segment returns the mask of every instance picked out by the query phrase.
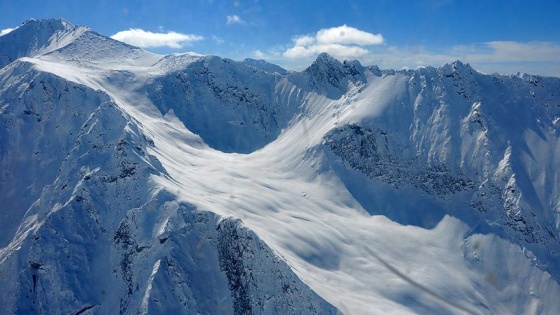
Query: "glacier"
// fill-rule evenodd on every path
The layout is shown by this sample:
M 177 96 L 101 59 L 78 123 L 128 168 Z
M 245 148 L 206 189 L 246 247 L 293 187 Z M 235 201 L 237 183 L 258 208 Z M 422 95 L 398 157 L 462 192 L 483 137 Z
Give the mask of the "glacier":
M 293 72 L 252 58 L 241 61 L 190 53 L 162 56 L 131 46 L 63 20 L 29 20 L 0 39 L 0 274 L 3 285 L 0 299 L 6 313 L 101 314 L 107 313 L 264 314 L 501 314 L 505 313 L 554 314 L 560 307 L 560 243 L 560 177 L 560 79 L 524 74 L 486 75 L 459 61 L 436 68 L 393 71 L 349 61 L 341 62 L 324 53 L 303 72 Z

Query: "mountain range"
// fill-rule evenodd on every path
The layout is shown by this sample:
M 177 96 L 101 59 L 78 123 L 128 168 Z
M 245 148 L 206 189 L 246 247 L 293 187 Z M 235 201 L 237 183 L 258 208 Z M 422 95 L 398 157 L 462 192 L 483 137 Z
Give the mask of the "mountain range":
M 258 59 L 239 61 L 191 53 L 159 56 L 62 20 L 30 20 L 0 38 L 0 302 L 7 314 L 419 314 L 556 314 L 560 305 L 560 79 L 518 73 L 513 75 L 481 74 L 459 60 L 445 66 L 396 71 L 361 65 L 358 61 L 339 61 L 323 52 L 306 70 L 296 73 Z

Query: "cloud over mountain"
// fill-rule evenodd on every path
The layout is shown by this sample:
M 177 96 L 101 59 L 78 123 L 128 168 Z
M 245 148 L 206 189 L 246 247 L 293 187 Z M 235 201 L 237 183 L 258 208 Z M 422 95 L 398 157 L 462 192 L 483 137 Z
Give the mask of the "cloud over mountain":
M 379 45 L 383 43 L 385 38 L 380 34 L 374 34 L 357 29 L 346 25 L 319 30 L 315 35 L 302 35 L 293 37 L 294 46 L 286 50 L 283 55 L 288 58 L 297 58 L 306 57 L 326 52 L 338 58 L 355 58 L 366 54 L 370 51 L 361 46 Z
M 111 36 L 111 38 L 124 42 L 131 45 L 143 48 L 166 47 L 177 49 L 189 45 L 193 42 L 200 41 L 205 38 L 202 36 L 191 34 L 184 34 L 171 31 L 166 33 L 156 33 L 139 29 L 128 29 L 130 30 L 121 31 Z

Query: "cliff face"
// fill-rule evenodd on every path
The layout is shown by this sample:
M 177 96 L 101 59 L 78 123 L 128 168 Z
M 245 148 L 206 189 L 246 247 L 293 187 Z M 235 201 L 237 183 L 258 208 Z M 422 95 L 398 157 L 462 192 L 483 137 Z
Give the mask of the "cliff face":
M 467 65 L 456 62 L 438 69 L 424 69 L 408 72 L 403 94 L 379 116 L 372 118 L 352 118 L 352 123 L 331 130 L 325 137 L 325 145 L 333 160 L 346 171 L 350 169 L 375 181 L 387 184 L 396 189 L 413 190 L 422 195 L 429 195 L 439 206 L 426 209 L 417 215 L 418 222 L 404 221 L 408 224 L 430 225 L 422 220 L 432 220 L 449 213 L 472 225 L 493 231 L 529 248 L 544 260 L 555 260 L 558 252 L 558 214 L 560 210 L 556 195 L 558 180 L 555 169 L 559 165 L 558 146 L 560 107 L 558 79 L 529 76 L 491 76 L 478 74 Z M 384 214 L 397 221 L 413 218 L 394 211 Z M 419 212 L 417 204 L 410 208 L 406 207 L 400 211 Z M 372 214 L 379 213 L 375 205 L 365 208 Z M 359 187 L 349 189 L 357 194 L 366 193 Z M 345 185 L 356 186 L 351 176 Z M 369 200 L 363 200 L 362 205 L 367 204 Z
M 559 308 L 560 281 L 559 262 L 560 79 L 525 75 L 482 75 L 460 61 L 437 68 L 391 72 L 346 61 L 341 63 L 324 53 L 303 73 L 287 72 L 276 66 L 252 60 L 240 62 L 195 54 L 157 56 L 61 20 L 30 21 L 0 39 L 0 203 L 0 279 L 7 284 L 0 297 L 7 313 L 233 313 L 237 314 L 368 313 L 552 313 Z

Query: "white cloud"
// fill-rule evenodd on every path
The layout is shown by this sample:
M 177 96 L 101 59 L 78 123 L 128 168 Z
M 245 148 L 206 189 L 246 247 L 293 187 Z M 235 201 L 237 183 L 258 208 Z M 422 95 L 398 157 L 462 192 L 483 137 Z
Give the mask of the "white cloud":
M 471 58 L 477 59 L 481 61 L 497 61 L 506 62 L 529 61 L 537 62 L 550 61 L 560 61 L 560 43 L 544 42 L 532 42 L 524 43 L 509 41 L 491 41 L 481 45 L 461 46 L 455 47 L 455 51 L 461 52 L 461 49 L 467 49 L 467 55 Z
M 0 36 L 6 35 L 7 34 L 15 29 L 16 28 L 8 28 L 6 29 L 0 30 Z
M 288 49 L 284 52 L 284 56 L 288 58 L 299 58 L 317 55 L 323 52 L 327 52 L 333 56 L 337 58 L 356 58 L 364 55 L 368 53 L 368 50 L 361 47 L 355 46 L 348 46 L 337 44 L 314 44 L 316 45 L 302 46 L 296 46 Z
M 259 50 L 257 50 L 253 52 L 253 56 L 257 59 L 264 59 L 268 57 L 266 54 Z
M 366 32 L 360 30 L 346 25 L 342 25 L 342 26 L 325 29 L 321 29 L 316 35 L 316 39 L 318 43 L 327 44 L 354 44 L 362 46 L 367 45 L 375 45 L 382 44 L 384 40 L 382 34 L 374 34 Z
M 256 59 L 263 59 L 268 61 L 269 62 L 278 64 L 282 63 L 287 60 L 283 55 L 283 51 L 285 50 L 285 47 L 281 46 L 277 46 L 265 51 L 263 51 L 258 49 L 253 51 L 252 53 L 252 57 Z
M 144 48 L 157 47 L 162 47 L 166 46 L 172 48 L 178 49 L 186 45 L 189 45 L 193 42 L 205 39 L 201 36 L 190 34 L 184 34 L 175 32 L 159 33 L 154 33 L 149 31 L 145 31 L 141 29 L 128 29 L 130 30 L 121 31 L 111 36 L 111 38 L 124 42 L 131 45 Z
M 239 15 L 235 15 L 229 16 L 229 15 L 225 18 L 227 19 L 227 23 L 228 25 L 235 24 L 244 24 L 247 23 L 238 16 Z
M 365 64 L 376 64 L 385 69 L 415 68 L 419 66 L 439 66 L 457 60 L 471 64 L 476 70 L 486 73 L 496 73 L 508 74 L 520 72 L 550 76 L 560 76 L 560 43 L 548 42 L 529 42 L 493 41 L 483 43 L 453 46 L 436 50 L 423 47 L 389 47 L 364 55 L 359 59 Z
M 315 44 L 316 40 L 315 37 L 309 36 L 298 36 L 293 39 L 294 41 L 295 47 L 302 47 L 309 46 Z
M 287 58 L 298 59 L 317 55 L 323 52 L 327 52 L 337 58 L 355 58 L 365 55 L 370 51 L 360 46 L 369 46 L 382 44 L 384 40 L 381 34 L 372 34 L 343 24 L 342 26 L 319 30 L 314 36 L 310 35 L 302 35 L 293 37 L 294 46 L 285 50 L 283 55 Z

